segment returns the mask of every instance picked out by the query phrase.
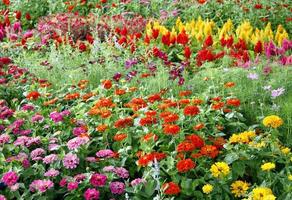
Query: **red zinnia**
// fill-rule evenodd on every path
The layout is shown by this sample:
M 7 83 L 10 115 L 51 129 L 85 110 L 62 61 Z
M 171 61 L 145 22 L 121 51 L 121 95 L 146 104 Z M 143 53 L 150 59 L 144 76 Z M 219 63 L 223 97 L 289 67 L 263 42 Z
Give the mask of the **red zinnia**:
M 103 87 L 106 89 L 110 89 L 112 87 L 112 83 L 111 80 L 104 80 L 102 83 Z
M 196 164 L 190 159 L 183 159 L 185 160 L 180 160 L 177 164 L 176 166 L 178 171 L 182 173 L 188 172 L 190 170 L 194 168 L 195 168 Z
M 170 124 L 165 124 L 163 130 L 166 135 L 174 135 L 178 134 L 179 130 L 180 132 L 180 127 L 178 125 Z
M 170 182 L 166 183 L 162 185 L 162 189 L 164 190 L 164 194 L 171 195 L 176 195 L 180 193 L 180 189 L 179 185 L 173 182 Z
M 198 107 L 196 106 L 189 105 L 188 107 L 187 105 L 184 109 L 184 115 L 189 116 L 194 116 L 200 113 L 200 111 Z
M 29 93 L 26 97 L 27 99 L 31 100 L 35 100 L 39 98 L 41 96 L 39 92 L 35 91 L 33 91 Z
M 205 145 L 205 146 L 201 148 L 200 153 L 201 154 L 205 156 L 209 156 L 207 157 L 213 158 L 218 157 L 216 156 L 220 153 L 219 152 L 216 146 L 210 145 Z
M 177 148 L 177 152 L 189 152 L 193 151 L 196 147 L 195 144 L 190 141 L 185 141 L 181 142 L 180 144 L 178 144 Z
M 226 104 L 231 106 L 238 107 L 240 106 L 240 100 L 236 98 L 232 98 L 227 100 Z

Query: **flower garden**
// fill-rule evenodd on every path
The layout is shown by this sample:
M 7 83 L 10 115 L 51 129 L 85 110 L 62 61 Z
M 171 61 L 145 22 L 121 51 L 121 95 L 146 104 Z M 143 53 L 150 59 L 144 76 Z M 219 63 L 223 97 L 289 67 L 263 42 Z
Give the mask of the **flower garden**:
M 0 0 L 0 200 L 74 200 L 78 199 L 93 200 L 185 200 L 190 199 L 223 200 L 292 200 L 292 42 L 291 38 L 292 22 L 292 6 L 290 0 L 187 0 L 183 1 L 173 0 L 163 1 L 157 0 Z

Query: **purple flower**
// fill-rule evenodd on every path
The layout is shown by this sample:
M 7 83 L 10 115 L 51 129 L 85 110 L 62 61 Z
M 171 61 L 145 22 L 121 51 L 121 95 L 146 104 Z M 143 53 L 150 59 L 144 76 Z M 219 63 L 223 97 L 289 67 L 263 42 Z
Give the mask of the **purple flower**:
M 108 149 L 103 149 L 105 150 L 99 150 L 96 154 L 97 157 L 102 158 L 109 158 L 114 156 L 114 152 L 112 150 Z
M 69 153 L 67 154 L 66 154 L 63 160 L 63 164 L 66 169 L 74 169 L 78 166 L 79 162 L 79 159 L 77 155 L 75 154 Z
M 118 181 L 114 182 L 111 182 L 110 185 L 110 189 L 112 194 L 119 194 L 119 195 L 124 193 L 125 188 L 125 184 L 121 182 L 117 182 Z
M 113 78 L 117 83 L 119 81 L 122 76 L 122 74 L 118 72 L 119 73 L 116 73 L 113 77 Z
M 59 171 L 54 169 L 51 169 L 44 173 L 44 176 L 49 177 L 55 177 L 59 175 L 61 173 Z
M 284 95 L 285 89 L 282 87 L 271 91 L 271 95 L 274 100 L 275 98 L 282 95 L 283 93 Z
M 247 79 L 248 78 L 252 80 L 257 80 L 259 77 L 257 73 L 250 73 L 247 75 Z
M 30 104 L 26 104 L 24 105 L 23 105 L 21 109 L 25 111 L 31 111 L 35 109 L 34 107 L 35 106 Z
M 92 175 L 90 179 L 90 182 L 94 187 L 98 187 L 103 186 L 105 185 L 107 180 L 107 176 L 102 174 L 101 174 L 96 173 Z
M 125 168 L 121 167 L 118 167 L 114 169 L 114 173 L 120 177 L 123 178 L 128 178 L 129 177 L 129 173 Z
M 98 200 L 100 195 L 99 191 L 93 188 L 89 188 L 85 191 L 84 196 L 85 200 Z
M 52 181 L 48 180 L 35 180 L 30 184 L 29 188 L 30 186 L 30 191 L 34 192 L 37 191 L 42 193 L 47 191 L 49 189 L 53 187 L 54 185 L 54 183 Z
M 136 64 L 138 63 L 137 59 L 130 59 L 126 61 L 125 64 L 125 69 L 129 69 L 130 68 Z

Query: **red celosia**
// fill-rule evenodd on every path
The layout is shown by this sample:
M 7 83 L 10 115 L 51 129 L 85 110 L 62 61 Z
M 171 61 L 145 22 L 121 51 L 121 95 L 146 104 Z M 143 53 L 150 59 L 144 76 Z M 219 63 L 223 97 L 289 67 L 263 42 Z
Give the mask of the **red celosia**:
M 192 53 L 190 47 L 186 46 L 185 45 L 184 52 L 184 56 L 188 59 L 189 59 Z
M 258 41 L 255 46 L 254 48 L 254 52 L 257 53 L 262 53 L 263 49 L 263 46 L 261 41 Z
M 164 194 L 169 195 L 178 195 L 180 192 L 181 191 L 179 185 L 173 182 L 170 182 L 166 183 L 162 185 L 162 189 L 164 190 Z
M 159 35 L 159 29 L 152 29 L 152 36 L 154 39 L 158 39 L 157 38 Z
M 204 47 L 208 47 L 213 45 L 213 40 L 211 35 L 210 35 L 205 39 L 204 43 Z
M 184 115 L 189 116 L 194 116 L 200 113 L 200 111 L 198 107 L 197 106 L 189 105 L 185 107 L 184 110 Z
M 170 38 L 170 32 L 168 31 L 167 33 L 163 35 L 161 39 L 162 43 L 168 46 L 170 46 L 171 43 Z
M 187 44 L 189 40 L 188 36 L 185 31 L 184 29 L 183 31 L 178 34 L 177 37 L 177 43 L 184 45 L 186 45 Z
M 190 159 L 186 159 L 178 161 L 177 165 L 176 166 L 178 171 L 182 173 L 188 172 L 189 171 L 194 168 L 195 168 L 196 165 L 195 162 Z

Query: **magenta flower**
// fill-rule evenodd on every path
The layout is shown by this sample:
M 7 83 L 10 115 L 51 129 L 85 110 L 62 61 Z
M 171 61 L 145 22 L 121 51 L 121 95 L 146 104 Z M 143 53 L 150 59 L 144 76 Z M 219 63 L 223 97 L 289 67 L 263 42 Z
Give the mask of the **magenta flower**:
M 92 175 L 90 179 L 90 182 L 93 186 L 98 187 L 103 186 L 105 185 L 107 180 L 107 176 L 106 176 L 102 174 L 100 174 L 96 173 Z
M 89 188 L 85 191 L 84 196 L 85 200 L 98 200 L 100 195 L 99 191 L 93 188 Z
M 43 162 L 46 164 L 50 164 L 56 161 L 57 161 L 58 157 L 56 154 L 51 154 L 47 156 L 46 155 L 43 159 Z
M 70 153 L 66 154 L 63 160 L 63 164 L 65 168 L 70 169 L 74 169 L 78 166 L 79 162 L 79 159 L 77 155 L 75 154 Z
M 117 182 L 117 181 L 115 182 L 111 182 L 110 185 L 110 189 L 113 195 L 114 194 L 119 194 L 119 195 L 124 193 L 125 189 L 125 184 L 121 182 Z
M 60 187 L 62 187 L 66 186 L 67 182 L 67 179 L 66 178 L 62 178 L 60 182 L 59 183 Z
M 0 194 L 0 200 L 6 200 L 5 196 Z
M 97 157 L 102 158 L 109 158 L 114 156 L 114 152 L 112 150 L 108 149 L 103 149 L 105 150 L 99 150 L 96 154 Z
M 41 149 L 43 148 L 38 148 L 34 150 L 30 153 L 30 155 L 32 160 L 37 161 L 37 160 L 41 160 L 44 158 L 42 157 L 44 153 L 45 155 L 45 150 Z
M 69 182 L 67 186 L 67 189 L 70 191 L 74 190 L 78 188 L 78 182 Z
M 89 138 L 87 137 L 76 137 L 68 141 L 67 146 L 69 150 L 73 150 L 78 148 L 82 145 L 87 143 L 89 140 Z
M 10 138 L 11 137 L 7 134 L 4 134 L 0 135 L 0 145 L 2 145 L 9 142 Z
M 146 183 L 146 180 L 140 178 L 136 178 L 138 179 L 133 179 L 135 180 L 131 181 L 131 183 L 130 183 L 132 187 L 136 186 L 142 183 Z
M 126 168 L 120 167 L 118 167 L 114 169 L 114 173 L 120 177 L 123 178 L 128 178 L 129 177 L 129 173 L 128 170 L 124 169 Z
M 50 114 L 50 118 L 56 123 L 63 121 L 63 117 L 60 113 L 56 112 L 53 112 Z
M 2 178 L 1 181 L 5 183 L 4 184 L 8 186 L 12 186 L 17 183 L 17 182 L 19 178 L 16 172 L 12 171 L 5 173 Z

